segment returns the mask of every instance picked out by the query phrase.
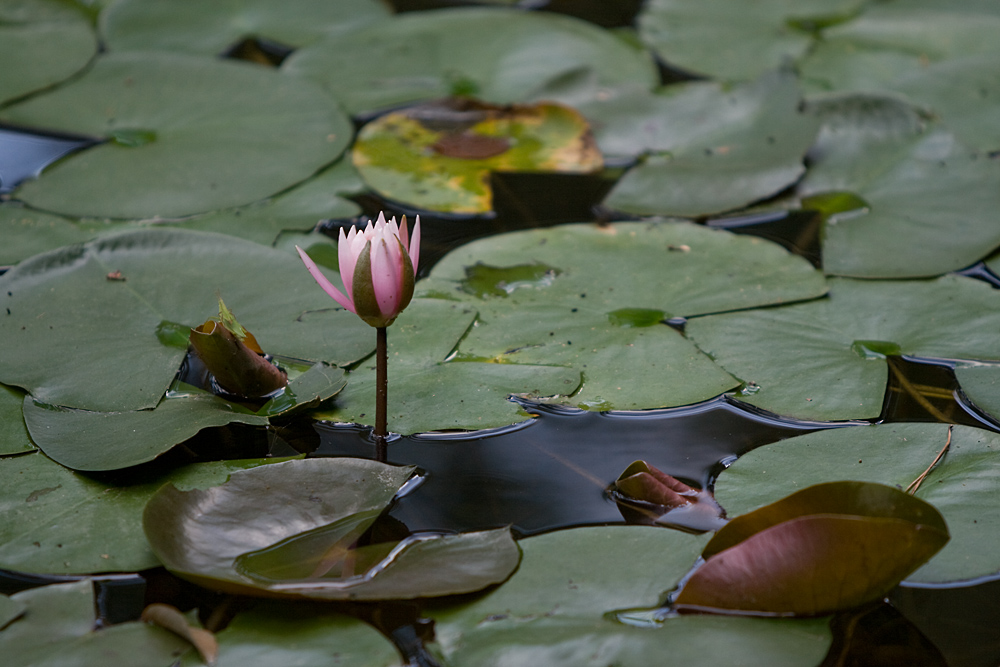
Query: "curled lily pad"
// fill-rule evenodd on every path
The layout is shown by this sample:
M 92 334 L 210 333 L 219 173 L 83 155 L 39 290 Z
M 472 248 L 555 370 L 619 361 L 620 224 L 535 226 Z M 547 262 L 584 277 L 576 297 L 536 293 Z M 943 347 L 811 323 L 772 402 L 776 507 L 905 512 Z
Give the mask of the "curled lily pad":
M 204 487 L 223 482 L 232 471 L 274 462 L 278 459 L 229 461 L 193 464 L 177 469 L 166 475 L 144 476 L 126 484 L 114 484 L 72 471 L 52 461 L 39 451 L 22 455 L 0 458 L 0 555 L 0 568 L 24 572 L 48 574 L 73 574 L 138 571 L 160 565 L 142 534 L 142 511 L 146 502 L 165 482 L 170 481 L 182 488 Z
M 506 579 L 516 567 L 521 554 L 508 529 L 444 536 L 413 536 L 397 544 L 372 545 L 358 550 L 353 543 L 371 524 L 412 472 L 413 467 L 394 467 L 368 460 L 339 458 L 292 461 L 274 466 L 269 473 L 234 474 L 227 483 L 211 489 L 183 492 L 166 485 L 148 502 L 143 522 L 150 545 L 171 572 L 207 587 L 230 592 L 271 597 L 330 599 L 398 599 L 446 595 L 474 591 Z M 261 509 L 260 500 L 266 494 L 269 508 Z
M 304 180 L 339 156 L 351 139 L 351 124 L 327 94 L 311 83 L 253 65 L 178 54 L 133 52 L 102 55 L 82 77 L 56 90 L 2 110 L 0 120 L 34 128 L 105 138 L 143 137 L 141 144 L 129 147 L 113 140 L 80 152 L 45 170 L 38 180 L 25 182 L 15 193 L 18 198 L 39 209 L 82 217 L 139 218 L 176 217 L 250 203 L 281 191 Z
M 73 5 L 52 0 L 21 0 L 17 2 L 6 2 L 0 5 L 0 61 L 12 64 L 0 70 L 0 104 L 52 85 L 68 78 L 86 65 L 97 51 L 97 39 L 84 12 Z
M 880 598 L 941 549 L 950 537 L 942 515 L 932 505 L 893 487 L 873 483 L 844 481 L 811 486 L 774 503 L 735 518 L 720 530 L 702 552 L 706 562 L 688 579 L 675 601 L 678 607 L 723 610 L 727 612 L 784 615 L 820 615 L 854 607 Z
M 474 214 L 492 211 L 492 192 L 489 180 L 489 173 L 503 171 L 532 172 L 542 171 L 586 173 L 601 169 L 602 157 L 595 147 L 586 122 L 575 110 L 553 103 L 499 107 L 467 100 L 452 100 L 430 105 L 424 105 L 382 116 L 362 128 L 352 150 L 353 160 L 361 175 L 370 186 L 388 198 L 426 209 L 451 213 Z
M 220 298 L 219 302 L 220 314 L 219 319 L 210 319 L 201 325 L 192 329 L 189 339 L 193 348 L 223 390 L 234 396 L 245 399 L 256 399 L 274 393 L 288 384 L 287 373 L 266 359 L 255 338 L 239 324 Z
M 551 13 L 480 7 L 404 13 L 355 32 L 322 41 L 299 50 L 283 63 L 283 71 L 322 82 L 352 114 L 385 108 L 405 102 L 438 98 L 456 94 L 471 96 L 499 104 L 551 98 L 547 89 L 568 75 L 591 72 L 599 86 L 634 83 L 652 87 L 656 81 L 656 70 L 649 53 L 610 33 L 582 20 Z

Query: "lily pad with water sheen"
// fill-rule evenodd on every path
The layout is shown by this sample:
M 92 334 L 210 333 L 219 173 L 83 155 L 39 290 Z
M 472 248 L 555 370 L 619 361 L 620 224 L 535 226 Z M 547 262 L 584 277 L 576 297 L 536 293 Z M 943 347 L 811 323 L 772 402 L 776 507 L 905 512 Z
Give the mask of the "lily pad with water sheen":
M 95 412 L 41 404 L 29 396 L 24 399 L 24 417 L 33 441 L 51 458 L 64 466 L 81 471 L 117 470 L 150 461 L 205 429 L 236 423 L 263 426 L 269 424 L 269 418 L 312 405 L 329 398 L 344 387 L 343 371 L 318 364 L 309 371 L 291 380 L 281 392 L 256 411 L 230 402 L 206 392 L 193 389 L 169 393 L 155 409 L 117 412 Z
M 85 67 L 97 51 L 97 39 L 84 12 L 71 4 L 52 0 L 19 0 L 0 4 L 0 61 L 8 65 L 0 69 L 0 104 L 61 82 Z
M 605 30 L 584 21 L 559 14 L 497 8 L 476 7 L 405 13 L 349 34 L 330 38 L 299 50 L 283 63 L 283 71 L 318 81 L 328 88 L 352 115 L 406 103 L 455 95 L 469 96 L 498 104 L 553 98 L 546 91 L 568 76 L 592 75 L 598 86 L 638 83 L 652 88 L 658 79 L 649 53 Z
M 898 354 L 943 359 L 1000 360 L 1000 342 L 995 333 L 1000 327 L 1000 293 L 981 281 L 957 276 L 944 276 L 932 281 L 880 281 L 832 280 L 829 299 L 777 309 L 740 312 L 689 320 L 685 332 L 701 349 L 751 389 L 736 397 L 741 401 L 783 416 L 806 420 L 872 419 L 880 415 L 888 372 L 884 356 Z
M 141 410 L 156 407 L 173 380 L 186 353 L 188 330 L 217 312 L 219 296 L 255 336 L 266 353 L 298 359 L 346 364 L 369 354 L 373 345 L 371 331 L 350 312 L 335 308 L 303 268 L 300 261 L 288 253 L 227 236 L 200 232 L 151 228 L 104 236 L 87 244 L 65 247 L 27 260 L 0 277 L 0 295 L 9 314 L 0 319 L 0 347 L 17 352 L 0 358 L 0 381 L 27 389 L 39 402 L 100 412 Z
M 570 394 L 580 386 L 580 371 L 545 360 L 532 363 L 493 363 L 487 359 L 463 361 L 452 353 L 476 318 L 476 310 L 469 304 L 447 300 L 416 298 L 388 332 L 388 376 L 389 380 L 388 427 L 391 431 L 404 434 L 435 430 L 488 428 L 507 425 L 527 419 L 529 415 L 517 404 L 506 399 L 511 393 L 537 399 L 541 397 Z M 369 358 L 348 375 L 348 386 L 338 396 L 330 409 L 313 414 L 314 418 L 373 425 L 375 416 L 375 361 Z
M 398 489 L 413 471 L 413 467 L 395 467 L 365 459 L 319 458 L 285 462 L 256 472 L 234 473 L 226 484 L 204 490 L 181 491 L 166 485 L 148 502 L 142 522 L 153 550 L 172 573 L 204 586 L 227 592 L 262 596 L 335 600 L 409 599 L 471 592 L 505 580 L 517 566 L 521 554 L 508 529 L 449 535 L 415 535 L 400 542 L 356 547 L 354 543 L 392 499 Z M 265 494 L 270 502 L 262 509 L 260 499 Z
M 390 15 L 387 6 L 377 0 L 295 0 L 279 3 L 263 0 L 235 3 L 194 3 L 166 0 L 128 0 L 116 2 L 100 14 L 101 36 L 110 51 L 141 50 L 171 51 L 207 55 L 218 55 L 245 39 L 256 38 L 274 42 L 286 47 L 298 47 L 331 35 L 340 35 Z
M 150 549 L 142 531 L 141 515 L 146 502 L 165 482 L 170 481 L 182 488 L 204 487 L 224 482 L 232 471 L 269 463 L 275 460 L 247 460 L 191 464 L 164 475 L 134 475 L 130 483 L 108 483 L 60 466 L 39 452 L 0 458 L 0 569 L 46 574 L 73 574 L 136 571 L 158 566 L 160 562 Z
M 0 649 L 4 654 L 4 664 L 10 667 L 54 667 L 62 665 L 101 665 L 109 667 L 171 667 L 190 647 L 184 640 L 167 630 L 136 621 L 95 628 L 95 598 L 92 581 L 86 579 L 74 582 L 44 586 L 16 593 L 12 598 L 25 606 L 26 610 L 22 616 L 0 631 Z
M 811 199 L 846 192 L 860 199 L 861 206 L 849 211 L 827 211 L 822 250 L 824 270 L 830 274 L 869 278 L 897 278 L 928 277 L 964 268 L 991 253 L 1000 243 L 1000 230 L 994 216 L 1000 204 L 1000 164 L 979 151 L 966 147 L 941 125 L 921 123 L 895 100 L 862 95 L 825 98 L 809 105 L 825 124 L 810 155 L 813 164 L 797 191 L 808 209 Z
M 247 204 L 281 191 L 304 180 L 338 157 L 351 140 L 352 126 L 333 100 L 314 84 L 250 64 L 177 54 L 133 52 L 101 55 L 83 76 L 56 90 L 0 111 L 0 121 L 38 129 L 91 136 L 109 141 L 72 155 L 45 170 L 37 180 L 25 182 L 14 196 L 39 209 L 79 217 L 142 218 L 176 217 Z
M 214 667 L 273 667 L 277 665 L 293 665 L 297 667 L 328 667 L 332 664 L 342 667 L 394 667 L 400 664 L 399 654 L 392 642 L 369 624 L 322 604 L 309 605 L 300 601 L 295 603 L 275 602 L 262 602 L 251 610 L 239 613 L 226 628 L 218 633 L 219 655 Z M 181 664 L 187 667 L 202 667 L 203 663 L 195 654 L 188 653 Z
M 657 624 L 648 612 L 645 621 L 631 620 L 644 614 L 633 609 L 655 607 L 691 566 L 706 538 L 650 527 L 610 526 L 559 531 L 522 540 L 523 560 L 516 574 L 503 586 L 483 596 L 458 602 L 432 604 L 424 613 L 434 619 L 438 651 L 455 667 L 477 665 L 532 664 L 565 667 L 618 665 L 629 667 L 652 664 L 667 655 L 680 662 L 728 665 L 737 651 L 748 665 L 815 665 L 828 650 L 830 637 L 827 619 L 800 621 L 692 616 L 667 618 Z
M 817 31 L 822 28 L 853 19 L 863 4 L 862 0 L 770 0 L 752 3 L 733 3 L 726 0 L 710 0 L 691 4 L 680 0 L 653 0 L 646 3 L 638 18 L 641 38 L 670 66 L 707 77 L 734 80 L 754 78 L 763 72 L 803 56 L 816 43 Z
M 714 535 L 702 555 L 706 560 L 686 582 L 674 603 L 681 609 L 714 610 L 732 613 L 813 616 L 854 608 L 881 598 L 943 547 L 950 537 L 941 514 L 931 505 L 891 486 L 862 482 L 839 481 L 811 486 L 749 513 L 734 517 Z
M 489 175 L 494 172 L 537 172 L 590 173 L 601 169 L 603 159 L 594 144 L 585 120 L 574 109 L 553 103 L 501 107 L 462 100 L 451 100 L 415 107 L 381 116 L 362 128 L 352 150 L 353 162 L 368 185 L 385 197 L 423 209 L 460 214 L 480 214 L 492 211 L 493 196 Z
M 649 115 L 636 120 L 634 107 L 618 119 L 614 115 L 598 137 L 611 148 L 651 151 L 638 165 L 626 172 L 603 201 L 606 207 L 640 215 L 699 216 L 737 209 L 780 192 L 796 181 L 806 171 L 802 159 L 813 142 L 820 122 L 802 112 L 796 76 L 788 70 L 764 74 L 757 80 L 728 88 L 712 82 L 687 83 L 683 91 L 653 97 L 641 106 Z M 630 97 L 609 103 L 616 106 L 629 105 Z
M 748 512 L 810 485 L 839 480 L 875 482 L 905 488 L 929 467 L 948 440 L 948 425 L 898 423 L 833 429 L 790 438 L 747 453 L 721 474 L 716 484 L 716 498 L 731 516 Z M 955 425 L 948 451 L 919 487 L 915 496 L 933 505 L 944 518 L 951 536 L 948 545 L 906 579 L 910 582 L 931 583 L 961 581 L 1000 572 L 1000 480 L 1000 436 L 993 432 Z

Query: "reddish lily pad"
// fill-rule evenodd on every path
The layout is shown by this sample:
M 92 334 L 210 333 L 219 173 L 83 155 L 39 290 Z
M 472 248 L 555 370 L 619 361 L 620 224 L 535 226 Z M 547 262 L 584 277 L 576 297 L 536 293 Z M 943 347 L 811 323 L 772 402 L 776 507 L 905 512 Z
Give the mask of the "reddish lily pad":
M 845 481 L 815 485 L 733 520 L 718 532 L 704 549 L 705 564 L 695 571 L 676 599 L 677 607 L 720 610 L 730 613 L 815 616 L 854 607 L 881 597 L 941 549 L 950 537 L 943 517 L 932 505 L 895 488 L 874 483 Z
M 493 208 L 489 174 L 498 171 L 587 173 L 599 170 L 603 163 L 585 120 L 575 110 L 553 103 L 500 107 L 467 100 L 451 100 L 388 114 L 368 124 L 360 131 L 353 150 L 354 164 L 366 182 L 386 197 L 422 208 L 450 213 L 468 214 L 487 213 Z

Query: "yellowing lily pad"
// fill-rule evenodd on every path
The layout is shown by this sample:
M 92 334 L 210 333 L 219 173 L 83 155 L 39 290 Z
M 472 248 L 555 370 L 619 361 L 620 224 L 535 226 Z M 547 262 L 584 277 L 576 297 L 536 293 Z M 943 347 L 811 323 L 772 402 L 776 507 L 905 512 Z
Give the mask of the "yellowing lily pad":
M 353 161 L 366 182 L 385 197 L 429 210 L 462 214 L 486 213 L 492 209 L 492 192 L 489 181 L 489 173 L 501 171 L 590 173 L 601 169 L 603 161 L 583 117 L 570 108 L 552 103 L 499 107 L 461 99 L 416 107 L 383 116 L 365 126 L 360 132 L 353 150 Z

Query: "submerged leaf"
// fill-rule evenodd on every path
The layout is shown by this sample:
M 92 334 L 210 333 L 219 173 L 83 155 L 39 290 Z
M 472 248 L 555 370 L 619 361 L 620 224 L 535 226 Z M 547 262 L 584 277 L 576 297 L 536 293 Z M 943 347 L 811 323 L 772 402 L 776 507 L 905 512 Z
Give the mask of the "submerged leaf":
M 863 482 L 834 482 L 809 487 L 772 504 L 731 520 L 707 545 L 702 555 L 707 561 L 693 573 L 674 602 L 679 608 L 711 609 L 731 613 L 820 616 L 880 598 L 943 547 L 950 537 L 942 515 L 931 505 L 893 487 Z

